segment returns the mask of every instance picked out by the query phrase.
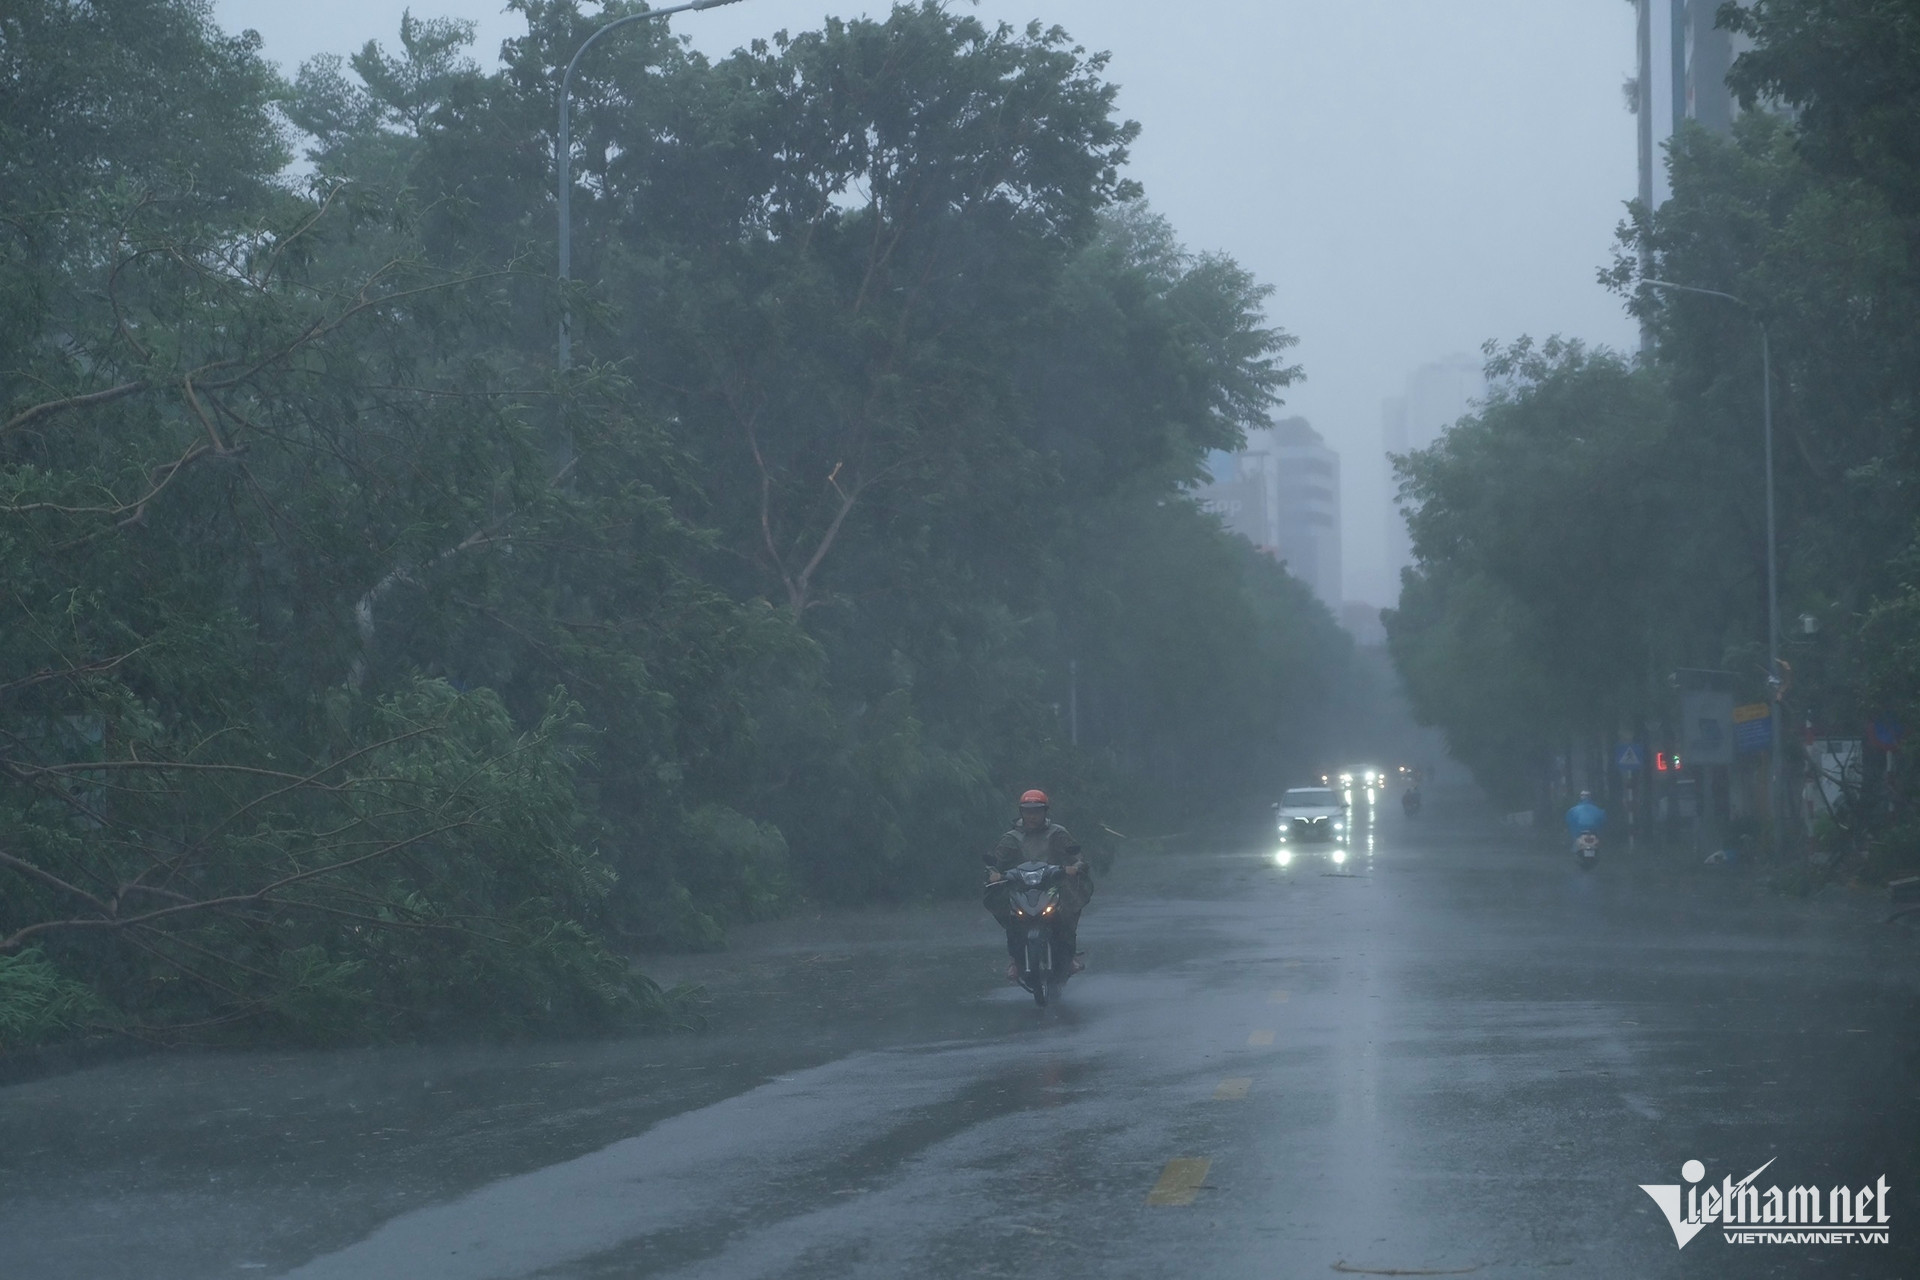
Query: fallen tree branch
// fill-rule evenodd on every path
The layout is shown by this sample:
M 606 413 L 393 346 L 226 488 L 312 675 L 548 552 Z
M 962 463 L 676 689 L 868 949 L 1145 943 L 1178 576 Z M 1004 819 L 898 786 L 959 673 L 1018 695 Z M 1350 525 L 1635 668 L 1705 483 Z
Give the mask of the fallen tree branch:
M 126 917 L 115 915 L 112 904 L 105 903 L 10 855 L 0 854 L 0 865 L 11 865 L 31 871 L 88 900 L 103 912 L 103 917 L 42 921 L 21 928 L 0 942 L 0 954 L 16 950 L 33 937 L 62 930 L 105 930 L 115 932 L 138 927 L 150 927 L 154 921 L 194 913 L 260 905 L 305 906 L 297 900 L 274 899 L 271 895 L 279 889 L 352 868 L 439 835 L 468 827 L 474 824 L 463 819 L 392 842 L 370 852 L 321 867 L 286 875 L 250 893 L 234 894 L 165 907 Z

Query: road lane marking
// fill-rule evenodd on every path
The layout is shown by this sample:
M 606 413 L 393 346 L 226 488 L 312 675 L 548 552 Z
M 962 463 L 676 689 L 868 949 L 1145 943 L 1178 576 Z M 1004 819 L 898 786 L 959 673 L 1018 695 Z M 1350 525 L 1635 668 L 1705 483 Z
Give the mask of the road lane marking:
M 1216 1088 L 1213 1095 L 1213 1100 L 1241 1100 L 1247 1097 L 1252 1081 L 1249 1077 L 1230 1077 L 1222 1080 Z
M 1482 1269 L 1480 1264 L 1465 1268 L 1445 1270 L 1406 1269 L 1394 1268 L 1380 1269 L 1351 1266 L 1342 1259 L 1333 1264 L 1332 1271 L 1349 1274 L 1392 1276 L 1446 1276 L 1471 1274 Z M 1567 1264 L 1550 1262 L 1544 1265 L 1554 1266 Z
M 1270 998 L 1270 1003 L 1280 1004 L 1289 1002 L 1290 996 L 1290 992 L 1286 989 L 1277 989 L 1272 994 Z
M 1204 1182 L 1210 1165 L 1210 1157 L 1174 1158 L 1168 1161 L 1159 1179 L 1147 1196 L 1146 1204 L 1154 1206 L 1180 1206 L 1191 1205 Z
M 1248 1046 L 1258 1046 L 1273 1045 L 1275 1038 L 1275 1031 L 1271 1029 L 1254 1030 L 1249 1036 L 1247 1042 Z

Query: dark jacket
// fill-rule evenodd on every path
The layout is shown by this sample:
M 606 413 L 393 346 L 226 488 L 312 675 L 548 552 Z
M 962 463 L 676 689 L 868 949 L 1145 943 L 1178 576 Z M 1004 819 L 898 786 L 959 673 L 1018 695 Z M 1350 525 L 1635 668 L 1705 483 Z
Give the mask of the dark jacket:
M 1081 847 L 1063 826 L 1050 821 L 1042 831 L 1029 833 L 1021 824 L 1006 832 L 982 858 L 988 867 L 1002 873 L 1023 862 L 1045 862 L 1065 867 L 1078 865 L 1078 872 L 1063 882 L 1062 897 L 1067 909 L 1076 913 L 1086 905 L 1093 889 L 1091 871 L 1082 855 Z

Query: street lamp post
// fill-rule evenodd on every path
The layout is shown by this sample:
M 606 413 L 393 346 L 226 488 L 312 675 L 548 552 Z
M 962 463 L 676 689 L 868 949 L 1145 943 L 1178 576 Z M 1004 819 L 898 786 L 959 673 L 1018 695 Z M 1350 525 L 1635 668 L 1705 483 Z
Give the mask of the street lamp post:
M 558 277 L 562 293 L 562 312 L 558 341 L 558 369 L 565 370 L 570 366 L 570 311 L 565 296 L 565 286 L 570 277 L 570 221 L 571 201 L 569 108 L 571 80 L 582 57 L 596 41 L 619 27 L 645 19 L 663 18 L 684 11 L 709 9 L 738 1 L 734 0 L 689 0 L 680 4 L 629 15 L 607 23 L 595 30 L 578 48 L 565 69 L 558 97 L 558 126 L 555 150 L 557 179 L 558 233 Z
M 1642 282 L 1653 287 L 1710 296 L 1734 303 L 1752 316 L 1760 331 L 1763 368 L 1762 380 L 1769 661 L 1769 702 L 1773 765 L 1769 781 L 1776 855 L 1783 847 L 1783 813 L 1786 797 L 1784 778 L 1785 749 L 1781 707 L 1782 679 L 1779 652 L 1780 635 L 1777 564 L 1773 430 L 1771 403 L 1770 342 L 1766 323 L 1748 302 L 1725 292 L 1648 278 Z

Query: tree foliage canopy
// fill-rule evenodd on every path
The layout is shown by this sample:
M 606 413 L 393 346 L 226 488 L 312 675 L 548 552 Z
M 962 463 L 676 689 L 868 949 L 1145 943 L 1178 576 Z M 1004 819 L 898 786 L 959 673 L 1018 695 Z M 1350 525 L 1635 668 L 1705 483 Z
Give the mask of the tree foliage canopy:
M 1668 149 L 1672 197 L 1656 211 L 1632 205 L 1615 264 L 1602 275 L 1653 334 L 1652 358 L 1639 362 L 1558 342 L 1495 353 L 1493 397 L 1431 450 L 1401 463 L 1418 562 L 1389 631 L 1421 710 L 1494 785 L 1520 801 L 1535 787 L 1545 755 L 1579 743 L 1597 759 L 1606 744 L 1650 733 L 1675 740 L 1668 674 L 1684 667 L 1731 671 L 1744 701 L 1769 698 L 1761 329 L 1771 350 L 1783 655 L 1791 669 L 1785 720 L 1823 736 L 1859 738 L 1872 719 L 1917 723 L 1915 654 L 1903 627 L 1917 616 L 1913 545 L 1920 511 L 1920 347 L 1920 188 L 1914 182 L 1920 29 L 1910 4 L 1869 0 L 1764 0 L 1722 9 L 1720 21 L 1753 39 L 1729 78 L 1748 108 L 1727 136 L 1683 128 Z M 1914 857 L 1906 798 L 1914 779 L 1899 769 L 1893 803 L 1863 804 L 1847 819 L 1846 850 L 1897 861 Z M 1740 303 L 1647 285 L 1647 277 L 1732 294 Z
M 816 886 L 881 898 L 958 890 L 1019 789 L 1047 785 L 1071 821 L 1160 824 L 1242 801 L 1302 749 L 1349 657 L 1344 637 L 1298 582 L 1226 535 L 1185 496 L 1207 450 L 1233 447 L 1294 376 L 1261 287 L 1228 258 L 1187 254 L 1122 173 L 1135 126 L 1115 118 L 1103 62 L 1054 29 L 993 27 L 929 3 L 777 38 L 710 63 L 646 22 L 595 46 L 576 81 L 575 368 L 553 368 L 551 105 L 559 70 L 593 28 L 634 8 L 516 0 L 528 27 L 491 74 L 468 58 L 469 25 L 406 17 L 398 44 L 310 62 L 286 85 L 191 0 L 38 0 L 0 15 L 0 842 L 0 1037 L 13 1044 L 93 1026 L 169 1041 L 236 1035 L 325 1038 L 594 1024 L 672 1004 L 619 954 L 636 945 L 706 945 Z M 291 181 L 276 111 L 302 133 L 312 176 Z

